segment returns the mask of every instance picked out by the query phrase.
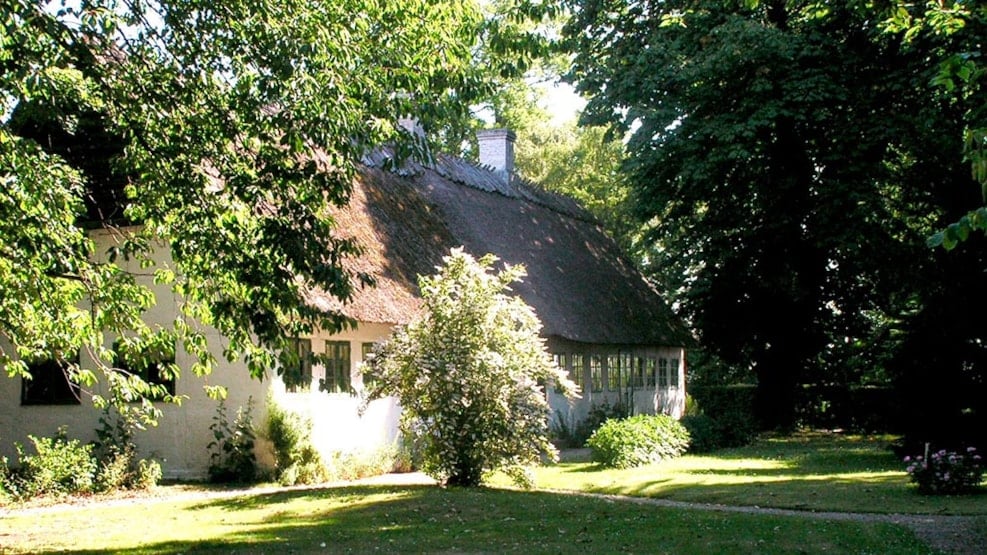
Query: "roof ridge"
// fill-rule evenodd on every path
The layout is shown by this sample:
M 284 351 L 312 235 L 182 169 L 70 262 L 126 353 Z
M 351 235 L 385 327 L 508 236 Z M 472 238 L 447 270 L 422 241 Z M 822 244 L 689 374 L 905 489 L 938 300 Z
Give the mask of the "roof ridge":
M 558 192 L 549 190 L 542 185 L 516 174 L 508 181 L 497 175 L 492 166 L 469 160 L 459 156 L 443 153 L 433 154 L 431 163 L 408 159 L 396 168 L 393 164 L 393 149 L 389 147 L 380 147 L 364 156 L 362 162 L 368 166 L 392 171 L 401 175 L 411 175 L 426 170 L 431 170 L 456 184 L 489 193 L 495 193 L 508 198 L 515 198 L 527 201 L 560 214 L 598 226 L 599 221 L 573 198 Z

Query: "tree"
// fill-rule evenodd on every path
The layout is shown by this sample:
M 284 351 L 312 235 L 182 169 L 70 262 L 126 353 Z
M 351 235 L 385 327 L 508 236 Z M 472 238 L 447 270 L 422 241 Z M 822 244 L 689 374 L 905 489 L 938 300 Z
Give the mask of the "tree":
M 963 317 L 939 286 L 948 279 L 962 280 L 965 302 L 984 306 L 975 275 L 983 266 L 979 246 L 971 245 L 963 258 L 967 271 L 924 248 L 925 239 L 943 222 L 955 221 L 977 199 L 960 155 L 965 112 L 980 108 L 976 97 L 946 98 L 931 84 L 940 50 L 958 52 L 948 37 L 926 34 L 904 47 L 900 36 L 874 26 L 883 16 L 855 2 L 741 2 L 712 5 L 694 0 L 655 2 L 585 0 L 573 2 L 574 15 L 564 32 L 577 57 L 571 76 L 579 90 L 591 97 L 582 122 L 609 125 L 619 135 L 630 132 L 626 165 L 640 222 L 647 224 L 649 270 L 668 286 L 704 344 L 729 363 L 752 367 L 757 379 L 759 415 L 765 425 L 787 427 L 794 423 L 795 393 L 799 383 L 859 383 L 869 364 L 886 364 L 900 385 L 937 371 L 937 386 L 950 391 L 970 390 L 983 380 L 986 357 L 978 342 L 984 331 L 982 323 Z M 940 398 L 930 410 L 919 410 L 914 386 L 908 398 L 918 419 L 966 408 L 982 415 L 982 403 Z
M 547 438 L 550 412 L 543 388 L 546 383 L 553 383 L 569 394 L 575 386 L 552 360 L 538 334 L 541 326 L 535 314 L 521 299 L 508 295 L 509 285 L 524 275 L 523 266 L 509 266 L 495 274 L 491 268 L 496 259 L 491 254 L 477 260 L 460 249 L 453 250 L 435 276 L 419 278 L 425 312 L 420 318 L 398 331 L 386 342 L 376 347 L 369 363 L 375 385 L 368 398 L 397 395 L 402 407 L 401 429 L 422 448 L 424 472 L 450 485 L 477 486 L 488 471 L 503 470 L 521 485 L 530 483 L 524 468 L 538 463 L 543 453 L 555 458 L 556 451 Z
M 357 163 L 368 150 L 384 144 L 397 144 L 399 156 L 422 150 L 419 139 L 395 123 L 413 113 L 427 130 L 465 119 L 472 97 L 487 87 L 470 64 L 482 20 L 475 4 L 440 0 L 385 3 L 350 0 L 316 3 L 292 0 L 151 1 L 111 0 L 64 4 L 59 8 L 28 0 L 4 0 L 0 18 L 0 240 L 0 364 L 9 375 L 30 378 L 23 360 L 52 357 L 70 365 L 74 381 L 92 382 L 97 374 L 69 363 L 81 349 L 108 361 L 103 332 L 126 334 L 136 353 L 160 343 L 177 341 L 200 361 L 191 370 L 208 373 L 213 361 L 202 334 L 187 320 L 218 328 L 228 340 L 222 345 L 227 359 L 244 358 L 253 377 L 264 376 L 289 338 L 318 327 L 334 332 L 350 324 L 341 313 L 306 304 L 307 292 L 318 288 L 345 302 L 365 276 L 347 274 L 341 262 L 360 249 L 338 235 L 327 208 L 345 203 Z M 183 314 L 170 327 L 150 328 L 140 317 L 155 301 L 147 287 L 121 264 L 124 259 L 138 259 L 159 282 L 170 283 L 182 300 Z M 87 232 L 92 227 L 116 228 L 124 239 L 120 250 L 98 253 Z M 175 265 L 152 269 L 150 259 L 155 240 L 168 246 Z M 79 156 L 79 149 L 95 138 L 110 142 L 98 157 Z M 110 371 L 105 378 L 121 388 L 130 382 Z

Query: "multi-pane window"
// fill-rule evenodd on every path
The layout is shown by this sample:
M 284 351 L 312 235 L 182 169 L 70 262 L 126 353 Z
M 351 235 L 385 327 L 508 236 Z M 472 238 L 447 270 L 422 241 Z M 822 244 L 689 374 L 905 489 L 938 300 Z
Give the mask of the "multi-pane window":
M 571 358 L 572 367 L 571 374 L 573 382 L 582 390 L 584 387 L 585 376 L 584 378 L 584 357 L 580 354 L 574 354 Z
M 374 386 L 376 381 L 372 373 L 367 373 L 369 355 L 373 352 L 374 342 L 365 342 L 361 344 L 361 358 L 363 365 L 362 364 L 363 371 L 362 376 L 363 388 L 368 389 Z
M 658 361 L 658 388 L 668 388 L 668 360 L 664 358 L 660 358 Z
M 654 358 L 648 357 L 645 362 L 646 366 L 645 365 L 646 384 L 648 388 L 654 388 L 656 385 L 656 378 L 657 360 Z
M 603 383 L 602 360 L 601 356 L 597 355 L 592 355 L 590 358 L 590 373 L 591 391 L 596 392 L 601 392 L 603 389 Z
M 568 356 L 564 353 L 554 353 L 553 356 L 553 360 L 557 367 L 564 371 L 568 370 L 567 369 L 567 362 Z M 562 393 L 563 391 L 557 383 L 554 388 L 556 393 Z
M 620 388 L 633 388 L 633 362 L 634 358 L 628 353 L 623 353 L 619 355 L 620 373 Z
M 620 367 L 618 355 L 612 354 L 607 356 L 607 389 L 610 391 L 620 391 Z
M 671 359 L 670 364 L 670 385 L 675 388 L 679 387 L 679 363 L 678 359 Z
M 282 377 L 287 391 L 293 393 L 310 391 L 312 380 L 312 348 L 310 339 L 292 339 L 281 360 L 282 368 Z
M 49 358 L 28 363 L 28 371 L 32 377 L 31 379 L 22 378 L 21 399 L 21 405 L 55 405 L 80 404 L 80 398 L 79 387 L 68 379 L 68 363 Z
M 327 341 L 324 360 L 325 370 L 325 377 L 321 384 L 321 389 L 330 393 L 349 393 L 351 389 L 350 370 L 351 362 L 350 343 L 346 341 Z
M 174 396 L 176 391 L 176 379 L 172 367 L 175 362 L 175 352 L 174 345 L 170 345 L 162 349 L 149 349 L 138 351 L 126 348 L 126 342 L 118 338 L 113 347 L 115 367 L 122 372 L 139 376 L 147 385 L 155 386 L 147 397 L 153 400 L 161 400 L 167 395 Z
M 645 372 L 646 372 L 645 359 L 641 357 L 634 358 L 633 373 L 633 387 L 636 389 L 643 389 L 646 383 Z

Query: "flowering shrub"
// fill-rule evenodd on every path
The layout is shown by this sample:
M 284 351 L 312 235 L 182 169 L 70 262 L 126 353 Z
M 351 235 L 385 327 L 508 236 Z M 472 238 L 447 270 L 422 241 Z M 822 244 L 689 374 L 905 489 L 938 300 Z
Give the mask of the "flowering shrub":
M 906 469 L 912 482 L 917 484 L 919 492 L 925 494 L 950 494 L 970 492 L 979 486 L 982 479 L 984 469 L 982 459 L 975 447 L 969 447 L 963 452 L 957 452 L 941 450 L 929 454 L 927 449 L 926 454 L 914 457 L 906 456 L 904 462 L 908 464 Z
M 503 470 L 520 486 L 531 483 L 525 468 L 539 463 L 543 454 L 553 459 L 558 455 L 548 439 L 550 410 L 541 383 L 552 382 L 569 394 L 575 386 L 553 362 L 539 334 L 540 324 L 533 310 L 519 298 L 509 295 L 509 285 L 524 275 L 522 267 L 510 266 L 495 274 L 491 267 L 495 258 L 489 255 L 477 260 L 457 248 L 447 257 L 437 276 L 419 278 L 425 310 L 421 317 L 397 331 L 389 341 L 376 345 L 365 372 L 374 378 L 367 400 L 390 395 L 399 397 L 402 408 L 402 430 L 421 451 L 422 471 L 450 485 L 477 486 L 488 471 Z

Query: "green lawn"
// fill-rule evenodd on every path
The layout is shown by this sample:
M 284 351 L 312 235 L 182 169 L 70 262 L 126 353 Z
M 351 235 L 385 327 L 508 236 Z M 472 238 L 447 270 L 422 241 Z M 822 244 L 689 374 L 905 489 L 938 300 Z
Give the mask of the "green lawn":
M 907 528 L 890 524 L 822 520 L 815 518 L 679 509 L 582 496 L 556 491 L 523 492 L 505 488 L 468 490 L 421 486 L 364 486 L 250 493 L 229 499 L 169 500 L 167 492 L 188 493 L 190 486 L 160 487 L 154 498 L 50 508 L 0 517 L 0 553 L 69 552 L 181 553 L 202 552 L 393 552 L 654 553 L 929 553 Z M 536 480 L 540 488 L 666 498 L 677 500 L 824 510 L 911 513 L 987 514 L 987 495 L 952 497 L 922 497 L 911 488 L 897 458 L 884 448 L 891 438 L 804 434 L 793 437 L 766 439 L 753 446 L 702 457 L 690 456 L 648 467 L 621 471 L 602 469 L 590 463 L 575 461 L 536 470 Z
M 145 502 L 124 506 L 100 505 L 62 509 L 0 519 L 0 551 L 13 553 L 54 551 L 82 553 L 111 551 L 128 553 L 255 552 L 413 552 L 630 553 L 928 553 L 907 529 L 888 524 L 837 522 L 802 518 L 737 514 L 662 508 L 555 493 L 486 489 L 468 490 L 421 486 L 383 487 L 363 486 L 282 492 L 220 500 Z
M 749 505 L 820 511 L 929 514 L 987 515 L 987 493 L 963 496 L 922 496 L 910 485 L 902 462 L 887 447 L 894 438 L 889 436 L 862 436 L 819 433 L 803 433 L 792 436 L 762 439 L 752 446 L 718 452 L 708 456 L 687 456 L 646 467 L 621 470 L 604 469 L 584 459 L 536 469 L 535 478 L 537 488 L 619 494 L 696 502 Z M 498 485 L 507 485 L 507 480 L 499 477 L 495 480 Z

